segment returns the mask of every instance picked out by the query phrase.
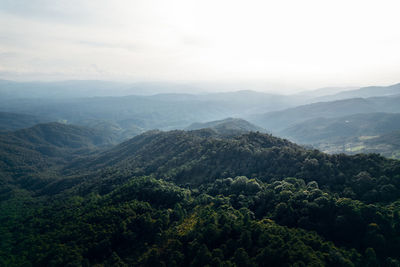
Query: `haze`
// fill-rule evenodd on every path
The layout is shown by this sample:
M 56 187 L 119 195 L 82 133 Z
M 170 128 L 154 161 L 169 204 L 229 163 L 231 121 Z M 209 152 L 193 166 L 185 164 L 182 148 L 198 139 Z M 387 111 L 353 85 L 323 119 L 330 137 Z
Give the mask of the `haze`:
M 398 12 L 400 8 L 398 1 L 224 1 L 195 1 L 191 0 L 157 1 L 152 0 L 140 1 L 71 0 L 67 1 L 41 0 L 0 0 L 0 78 L 14 80 L 53 80 L 86 79 L 129 81 L 205 82 L 255 84 L 266 90 L 280 90 L 290 92 L 301 89 L 331 86 L 345 86 L 388 85 L 400 81 L 400 37 Z

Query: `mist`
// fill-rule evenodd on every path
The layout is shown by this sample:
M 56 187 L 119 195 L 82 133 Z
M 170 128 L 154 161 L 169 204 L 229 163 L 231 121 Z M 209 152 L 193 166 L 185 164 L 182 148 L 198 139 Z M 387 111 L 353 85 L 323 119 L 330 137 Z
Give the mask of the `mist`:
M 330 2 L 309 0 L 300 2 L 296 1 L 193 1 L 176 0 L 172 1 L 99 1 L 1 0 L 0 5 L 0 78 L 8 80 L 27 81 L 96 80 L 123 82 L 142 82 L 203 83 L 212 84 L 216 91 L 222 90 L 216 85 L 231 85 L 232 90 L 248 89 L 289 93 L 324 87 L 358 87 L 372 85 L 388 85 L 396 83 L 400 74 L 400 34 L 397 28 L 400 22 L 397 12 L 399 5 L 397 1 L 340 1 Z M 243 86 L 232 86 L 239 83 Z

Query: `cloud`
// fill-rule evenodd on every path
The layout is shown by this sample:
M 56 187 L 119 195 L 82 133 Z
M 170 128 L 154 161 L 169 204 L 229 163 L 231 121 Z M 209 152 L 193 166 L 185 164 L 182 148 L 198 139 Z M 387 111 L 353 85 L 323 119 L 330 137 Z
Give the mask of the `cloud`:
M 70 0 L 66 1 L 42 0 L 0 0 L 1 12 L 25 18 L 29 18 L 38 20 L 72 24 L 76 24 L 90 21 L 91 16 L 87 8 L 87 1 Z
M 14 59 L 18 57 L 19 56 L 18 53 L 12 52 L 0 52 L 0 61 L 5 61 Z
M 357 0 L 351 1 L 339 0 L 332 2 L 316 0 L 293 1 L 289 0 L 276 1 L 202 0 L 148 0 L 144 1 L 128 0 L 24 0 L 0 0 L 0 62 L 3 71 L 9 71 L 10 76 L 43 77 L 47 75 L 51 78 L 60 77 L 67 79 L 78 77 L 106 76 L 112 79 L 129 78 L 133 80 L 211 80 L 232 81 L 245 80 L 264 81 L 276 84 L 291 84 L 295 87 L 316 86 L 360 85 L 398 82 L 400 75 L 400 33 L 397 29 L 400 19 L 397 13 L 400 4 L 396 1 L 384 0 L 378 2 Z
M 108 42 L 92 41 L 76 41 L 75 43 L 79 45 L 82 45 L 96 48 L 115 49 L 124 49 L 130 51 L 136 51 L 144 47 L 142 45 L 130 43 L 112 43 Z

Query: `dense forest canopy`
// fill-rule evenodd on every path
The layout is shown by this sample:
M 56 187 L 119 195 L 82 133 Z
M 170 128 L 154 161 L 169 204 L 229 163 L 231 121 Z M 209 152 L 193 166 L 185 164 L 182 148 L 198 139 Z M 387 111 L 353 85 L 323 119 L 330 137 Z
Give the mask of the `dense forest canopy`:
M 12 139 L 3 138 L 1 154 L 2 163 L 0 201 L 0 232 L 2 237 L 0 263 L 5 266 L 133 266 L 323 266 L 398 266 L 400 245 L 400 162 L 382 157 L 376 154 L 348 156 L 343 154 L 331 155 L 308 149 L 272 135 L 258 132 L 224 134 L 213 129 L 205 129 L 190 131 L 150 131 L 111 148 L 104 145 L 108 139 L 98 139 L 98 132 L 75 126 L 48 124 L 12 133 Z M 35 161 L 27 161 L 25 149 L 29 150 Z M 27 143 L 11 142 L 17 138 Z M 46 147 L 57 154 L 49 154 Z M 45 138 L 50 132 L 53 138 Z

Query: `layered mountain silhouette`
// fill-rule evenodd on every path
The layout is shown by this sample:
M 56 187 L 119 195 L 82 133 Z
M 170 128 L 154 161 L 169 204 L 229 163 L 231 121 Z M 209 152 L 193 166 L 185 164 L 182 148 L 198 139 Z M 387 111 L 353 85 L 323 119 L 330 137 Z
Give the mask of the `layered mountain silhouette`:
M 282 96 L 275 96 L 246 91 L 208 95 L 164 94 L 149 96 L 104 97 L 65 99 L 1 99 L 1 109 L 18 113 L 4 113 L 0 145 L 0 266 L 265 266 L 395 266 L 399 265 L 400 161 L 389 158 L 399 149 L 399 96 L 360 98 L 316 103 L 289 108 L 294 103 Z M 276 133 L 308 145 L 297 144 L 264 131 Z M 251 118 L 251 123 L 239 118 L 238 114 Z M 359 152 L 379 152 L 387 157 Z M 320 144 L 318 151 L 307 144 Z M 42 121 L 42 117 L 63 123 Z
M 273 132 L 278 132 L 295 124 L 301 123 L 311 119 L 322 118 L 332 118 L 361 113 L 371 113 L 382 112 L 393 113 L 400 112 L 400 105 L 398 105 L 400 99 L 400 95 L 385 97 L 357 98 L 326 102 L 322 102 L 305 105 L 280 111 L 276 111 L 263 114 L 249 116 L 249 120 Z

